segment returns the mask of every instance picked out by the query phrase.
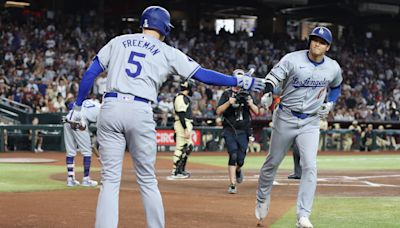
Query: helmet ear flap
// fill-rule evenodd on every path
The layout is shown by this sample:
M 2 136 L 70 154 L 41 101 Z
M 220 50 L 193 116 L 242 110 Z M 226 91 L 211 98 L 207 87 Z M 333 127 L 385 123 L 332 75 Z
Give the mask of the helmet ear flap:
M 171 28 L 167 25 L 166 24 L 165 29 L 166 34 L 169 34 L 171 30 Z

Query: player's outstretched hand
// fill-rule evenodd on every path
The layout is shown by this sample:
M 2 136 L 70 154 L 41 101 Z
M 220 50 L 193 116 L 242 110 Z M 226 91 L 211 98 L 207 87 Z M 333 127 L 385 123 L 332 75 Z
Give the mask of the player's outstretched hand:
M 261 101 L 261 105 L 267 109 L 270 107 L 273 101 L 273 99 L 272 92 L 268 92 L 270 93 L 266 93 L 262 96 Z
M 84 130 L 86 127 L 86 125 L 82 118 L 81 113 L 81 107 L 79 106 L 74 105 L 73 109 L 68 113 L 66 117 L 66 121 L 71 124 L 71 127 L 75 130 L 79 129 L 80 130 Z
M 241 87 L 246 90 L 249 90 L 257 92 L 263 91 L 265 87 L 265 79 L 259 78 L 255 78 L 250 76 L 244 75 L 242 76 L 237 76 L 237 86 Z
M 318 114 L 320 117 L 321 118 L 326 118 L 328 115 L 333 106 L 333 102 L 328 102 L 321 105 L 321 106 L 319 110 L 318 109 Z

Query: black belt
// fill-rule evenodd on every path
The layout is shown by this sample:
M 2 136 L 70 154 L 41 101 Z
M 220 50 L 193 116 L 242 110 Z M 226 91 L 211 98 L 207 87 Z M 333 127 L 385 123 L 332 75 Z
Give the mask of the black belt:
M 293 115 L 301 119 L 305 119 L 311 116 L 315 115 L 316 114 L 311 114 L 303 113 L 291 110 L 290 110 L 292 114 Z M 279 107 L 282 111 L 284 106 L 281 104 L 279 104 Z
M 140 97 L 132 95 L 126 95 L 127 97 L 131 97 L 133 100 L 142 102 L 146 103 L 150 103 L 151 102 L 147 99 Z M 104 98 L 111 97 L 117 98 L 118 97 L 118 93 L 113 92 L 109 92 L 105 94 L 104 97 Z M 124 96 L 122 93 L 121 96 Z

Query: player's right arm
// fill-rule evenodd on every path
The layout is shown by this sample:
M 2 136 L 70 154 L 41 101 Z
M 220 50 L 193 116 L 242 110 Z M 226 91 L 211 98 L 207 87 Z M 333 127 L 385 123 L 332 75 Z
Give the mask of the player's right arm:
M 78 95 L 74 106 L 81 107 L 83 102 L 89 93 L 92 87 L 97 76 L 101 73 L 108 68 L 109 61 L 110 61 L 112 45 L 115 38 L 111 40 L 99 51 L 97 55 L 93 60 L 91 64 L 84 74 L 80 83 L 79 88 Z
M 79 88 L 78 95 L 76 100 L 75 105 L 80 107 L 90 91 L 93 85 L 95 79 L 99 74 L 103 72 L 103 68 L 102 68 L 98 59 L 98 57 L 95 57 L 91 64 L 84 74 L 80 83 Z
M 288 76 L 294 67 L 292 62 L 290 61 L 290 57 L 291 56 L 287 55 L 280 60 L 278 64 L 275 65 L 267 75 L 265 78 L 266 82 L 265 93 L 273 92 L 274 88 L 279 87 L 281 84 Z
M 91 64 L 84 74 L 80 83 L 77 98 L 74 104 L 71 115 L 69 116 L 68 121 L 79 124 L 83 125 L 85 124 L 82 118 L 81 113 L 82 104 L 85 99 L 89 93 L 94 83 L 95 78 L 108 67 L 109 59 L 110 59 L 111 45 L 114 39 L 109 42 L 100 50 L 98 54 L 93 60 Z
M 274 66 L 272 70 L 269 72 L 265 78 L 266 83 L 263 96 L 261 99 L 261 103 L 264 107 L 268 108 L 272 103 L 273 102 L 273 98 L 272 94 L 275 88 L 279 87 L 282 83 L 288 76 L 293 68 L 293 65 L 289 60 L 288 54 L 282 58 L 278 64 Z

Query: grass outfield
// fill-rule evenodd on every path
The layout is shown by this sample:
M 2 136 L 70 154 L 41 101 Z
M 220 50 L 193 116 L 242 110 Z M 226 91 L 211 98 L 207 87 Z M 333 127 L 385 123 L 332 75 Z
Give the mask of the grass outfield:
M 33 191 L 50 190 L 67 189 L 65 182 L 50 179 L 50 175 L 57 173 L 66 173 L 66 169 L 65 166 L 60 166 L 37 164 L 0 164 L 0 192 L 18 192 Z M 78 173 L 83 171 L 82 167 L 77 167 L 76 170 Z
M 321 156 L 317 157 L 318 170 L 390 170 L 400 170 L 400 155 L 378 155 L 357 155 L 335 156 Z M 189 157 L 189 163 L 196 163 L 205 164 L 223 167 L 227 166 L 228 159 L 228 155 L 224 156 L 193 156 Z M 250 156 L 252 155 L 246 157 L 244 169 L 260 169 L 265 160 L 266 156 Z M 286 156 L 279 169 L 293 169 L 293 161 L 292 156 Z M 171 159 L 171 156 L 161 156 L 164 158 Z
M 333 227 L 338 228 L 391 228 L 400 227 L 400 197 L 377 197 L 370 198 L 362 197 L 358 198 L 354 197 L 317 197 L 314 201 L 313 212 L 310 219 L 314 226 L 320 228 L 329 228 Z M 280 228 L 295 227 L 296 217 L 296 209 L 294 206 L 288 213 L 272 225 L 271 228 Z

